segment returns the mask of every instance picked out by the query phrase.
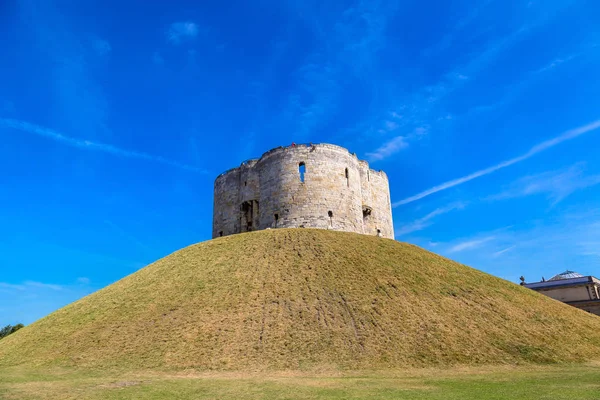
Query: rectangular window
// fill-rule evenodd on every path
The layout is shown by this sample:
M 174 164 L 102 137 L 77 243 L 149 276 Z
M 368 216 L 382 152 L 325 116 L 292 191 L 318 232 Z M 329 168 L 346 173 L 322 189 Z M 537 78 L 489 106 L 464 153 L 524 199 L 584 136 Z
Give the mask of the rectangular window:
M 305 164 L 304 162 L 300 162 L 299 165 L 299 172 L 300 182 L 304 183 L 305 181 L 305 168 L 306 170 Z

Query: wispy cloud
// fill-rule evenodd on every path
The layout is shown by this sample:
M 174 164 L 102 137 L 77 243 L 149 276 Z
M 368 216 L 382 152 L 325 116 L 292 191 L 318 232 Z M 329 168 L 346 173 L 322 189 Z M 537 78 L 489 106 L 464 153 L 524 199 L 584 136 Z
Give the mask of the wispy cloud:
M 544 66 L 533 72 L 536 74 L 543 73 L 554 69 L 562 65 L 575 59 L 586 55 L 589 53 L 596 53 L 596 50 L 597 44 L 593 43 L 581 46 L 580 50 L 571 54 L 558 57 L 554 59 Z
M 450 253 L 454 253 L 466 250 L 477 248 L 495 239 L 495 236 L 489 236 L 487 237 L 465 241 L 457 244 L 451 247 L 448 251 Z
M 560 65 L 569 61 L 575 58 L 579 54 L 575 54 L 562 58 L 557 58 L 552 61 L 548 64 L 541 68 L 534 72 L 537 73 L 542 73 L 550 70 L 555 68 Z
M 489 65 L 505 50 L 509 48 L 515 42 L 523 38 L 526 33 L 532 28 L 528 25 L 523 25 L 504 36 L 490 40 L 482 50 L 473 54 L 467 61 L 450 69 L 444 73 L 434 82 L 393 100 L 394 106 L 387 107 L 396 110 L 396 115 L 402 115 L 403 119 L 394 121 L 393 130 L 401 128 L 406 131 L 421 129 L 421 135 L 437 128 L 445 126 L 453 118 L 447 110 L 447 104 L 458 91 L 470 82 L 472 78 Z M 388 129 L 389 113 L 385 112 L 379 115 L 372 116 L 372 120 L 367 124 L 367 128 L 362 130 L 369 138 L 375 133 L 383 134 L 392 131 Z M 375 155 L 369 161 L 378 161 L 396 154 L 398 149 L 392 152 L 384 152 L 381 158 L 378 153 L 379 149 L 371 153 Z M 386 141 L 380 148 L 385 149 L 390 140 Z M 402 93 L 401 87 L 396 91 Z
M 85 132 L 87 136 L 96 137 L 111 135 L 106 123 L 110 114 L 110 104 L 104 93 L 102 85 L 98 83 L 90 72 L 90 66 L 97 62 L 99 56 L 105 56 L 109 54 L 111 46 L 106 40 L 96 37 L 88 37 L 89 40 L 82 40 L 81 35 L 76 33 L 75 27 L 62 9 L 52 2 L 35 2 L 26 1 L 18 3 L 23 21 L 27 21 L 27 31 L 32 37 L 41 51 L 37 55 L 39 63 L 47 68 L 49 76 L 48 84 L 52 91 L 47 99 L 52 124 L 66 123 L 76 131 Z
M 5 322 L 20 323 L 29 324 L 46 315 L 91 293 L 94 289 L 89 284 L 78 279 L 79 280 L 69 283 L 59 284 L 42 282 L 29 280 L 17 283 L 7 282 L 0 282 L 0 295 L 9 300 L 4 302 L 0 308 L 0 320 Z
M 597 275 L 600 268 L 600 208 L 578 208 L 541 220 L 535 220 L 516 226 L 480 233 L 476 236 L 462 243 L 476 242 L 488 237 L 494 237 L 494 239 L 474 247 L 463 253 L 455 253 L 460 261 L 515 281 L 522 274 L 529 278 L 552 275 L 568 269 L 574 270 L 581 273 Z M 451 254 L 448 248 L 456 247 L 456 243 L 443 244 L 441 253 Z
M 409 146 L 407 140 L 406 136 L 397 136 L 387 142 L 373 152 L 367 153 L 367 158 L 371 161 L 376 161 L 384 159 L 388 157 Z
M 199 27 L 196 23 L 187 21 L 188 22 L 180 22 L 172 23 L 169 27 L 167 31 L 167 37 L 168 41 L 174 44 L 179 44 L 186 40 L 194 39 L 198 35 L 199 31 Z
M 459 210 L 464 208 L 466 204 L 462 202 L 456 202 L 443 207 L 440 207 L 429 213 L 423 217 L 403 226 L 399 229 L 395 231 L 395 235 L 399 236 L 418 231 L 425 229 L 433 224 L 433 219 L 438 216 L 442 215 L 455 210 Z
M 294 19 L 301 18 L 304 25 L 309 27 L 317 45 L 306 58 L 306 62 L 295 70 L 295 86 L 290 92 L 282 110 L 283 122 L 289 128 L 290 120 L 297 128 L 294 134 L 302 140 L 312 133 L 327 125 L 340 109 L 340 105 L 343 101 L 344 89 L 354 86 L 354 82 L 361 83 L 370 81 L 374 75 L 379 58 L 377 53 L 385 46 L 387 40 L 386 27 L 397 11 L 398 2 L 359 1 L 348 7 L 337 4 L 325 7 L 316 7 L 305 2 L 290 2 L 289 5 Z
M 409 146 L 409 141 L 420 137 L 427 134 L 428 128 L 423 126 L 421 127 L 417 127 L 410 135 L 401 135 L 394 137 L 372 152 L 366 154 L 368 161 L 377 161 L 385 159 L 402 150 Z M 398 126 L 397 122 L 388 120 L 385 124 L 386 131 L 392 131 L 396 130 Z
M 287 106 L 282 115 L 288 120 L 294 120 L 297 127 L 297 136 L 303 138 L 316 129 L 336 111 L 339 100 L 339 83 L 336 78 L 338 74 L 336 67 L 331 63 L 321 60 L 322 56 L 318 53 L 307 63 L 298 68 L 295 73 L 296 80 L 298 84 L 297 88 L 289 95 Z
M 567 131 L 556 137 L 533 146 L 529 151 L 522 155 L 499 163 L 490 167 L 483 169 L 462 177 L 446 182 L 394 203 L 392 207 L 396 207 L 416 201 L 433 194 L 462 184 L 518 163 L 528 159 L 535 155 L 566 141 L 573 139 L 582 135 L 600 128 L 600 119 L 593 122 Z
M 0 126 L 17 130 L 37 135 L 77 148 L 86 150 L 97 151 L 123 157 L 147 160 L 160 163 L 182 169 L 200 173 L 208 172 L 200 168 L 180 163 L 160 156 L 156 156 L 140 152 L 122 149 L 111 145 L 80 139 L 70 137 L 51 129 L 32 124 L 28 122 L 19 120 L 0 118 Z
M 600 184 L 600 175 L 594 175 L 586 176 L 583 162 L 567 168 L 555 171 L 546 172 L 521 178 L 500 193 L 489 197 L 490 200 L 501 200 L 539 194 L 546 194 L 551 201 L 553 205 L 558 203 L 576 191 Z
M 460 114 L 453 118 L 449 110 L 457 108 L 451 102 L 459 95 L 462 89 L 477 82 L 481 74 L 494 65 L 494 61 L 513 49 L 520 42 L 537 29 L 545 25 L 558 16 L 568 4 L 553 4 L 532 12 L 519 7 L 515 11 L 514 18 L 508 21 L 491 18 L 491 5 L 495 0 L 486 0 L 477 6 L 457 7 L 455 24 L 441 40 L 423 52 L 426 57 L 438 57 L 442 53 L 464 55 L 457 47 L 462 45 L 458 37 L 469 42 L 471 50 L 464 60 L 460 56 L 444 58 L 455 61 L 448 70 L 439 74 L 438 78 L 420 88 L 406 92 L 402 85 L 388 92 L 393 94 L 383 108 L 388 109 L 404 108 L 404 118 L 399 127 L 409 130 L 417 126 L 429 125 L 431 133 L 440 130 L 452 129 L 450 120 L 471 117 L 474 112 L 491 111 L 505 104 L 517 95 L 511 92 L 500 100 L 484 106 L 473 105 L 469 107 L 469 112 Z M 377 128 L 387 117 L 384 112 L 379 116 L 372 114 L 367 122 L 356 131 L 362 133 L 372 141 L 375 133 L 380 132 Z M 522 71 L 527 76 L 519 75 L 517 82 L 529 82 L 538 78 L 530 78 L 530 71 Z M 481 20 L 494 20 L 491 26 L 487 24 L 482 25 Z M 390 139 L 383 137 L 380 141 L 385 142 Z M 458 103 L 465 102 L 463 96 Z M 384 82 L 389 88 L 390 82 Z
M 91 280 L 89 278 L 85 277 L 78 277 L 76 281 L 78 281 L 76 282 L 83 285 L 87 285 L 90 284 Z
M 508 247 L 503 249 L 499 251 L 494 252 L 492 255 L 492 257 L 499 257 L 499 256 L 512 250 L 517 246 L 515 245 Z
M 26 281 L 20 284 L 13 284 L 2 282 L 0 282 L 0 289 L 8 290 L 25 291 L 32 289 L 49 289 L 54 291 L 58 291 L 63 290 L 64 287 L 61 285 L 44 283 L 35 281 Z

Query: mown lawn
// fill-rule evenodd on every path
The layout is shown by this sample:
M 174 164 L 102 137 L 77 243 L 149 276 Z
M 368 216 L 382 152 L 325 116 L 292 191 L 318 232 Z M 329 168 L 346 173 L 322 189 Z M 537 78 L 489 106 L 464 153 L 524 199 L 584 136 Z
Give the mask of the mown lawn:
M 0 399 L 228 399 L 445 399 L 542 399 L 547 400 L 600 399 L 600 364 L 593 365 L 528 367 L 474 367 L 447 369 L 429 369 L 355 373 L 331 373 L 311 374 L 291 372 L 269 374 L 182 372 L 136 372 L 54 369 L 32 370 L 17 368 L 0 369 Z

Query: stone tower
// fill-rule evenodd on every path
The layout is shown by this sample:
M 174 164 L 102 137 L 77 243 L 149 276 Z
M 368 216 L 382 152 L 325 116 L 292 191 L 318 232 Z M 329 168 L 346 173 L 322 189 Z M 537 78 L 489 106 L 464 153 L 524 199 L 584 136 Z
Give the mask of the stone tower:
M 384 172 L 370 169 L 368 163 L 359 159 L 345 148 L 329 144 L 297 145 L 275 148 L 263 154 L 260 158 L 246 161 L 236 168 L 226 171 L 216 178 L 214 186 L 213 238 L 239 233 L 270 228 L 293 228 L 302 227 L 338 230 L 394 238 L 388 178 Z

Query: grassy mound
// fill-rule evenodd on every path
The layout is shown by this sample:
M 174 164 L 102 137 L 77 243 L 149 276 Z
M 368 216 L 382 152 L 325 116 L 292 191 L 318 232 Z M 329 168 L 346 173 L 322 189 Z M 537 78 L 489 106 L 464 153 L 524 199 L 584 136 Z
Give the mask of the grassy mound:
M 306 229 L 280 229 L 225 237 L 190 246 L 164 258 L 123 279 L 52 314 L 0 341 L 0 366 L 20 364 L 136 368 L 186 368 L 230 370 L 318 369 L 377 369 L 389 367 L 532 362 L 576 362 L 600 357 L 600 318 L 550 299 L 532 291 L 454 262 L 412 245 L 357 234 Z

